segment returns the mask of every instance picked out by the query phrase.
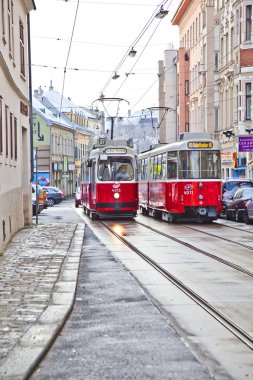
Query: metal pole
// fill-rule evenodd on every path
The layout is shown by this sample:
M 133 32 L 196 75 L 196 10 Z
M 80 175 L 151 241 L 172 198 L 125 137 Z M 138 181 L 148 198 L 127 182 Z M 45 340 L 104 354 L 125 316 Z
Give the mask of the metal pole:
M 113 140 L 114 130 L 114 121 L 115 117 L 111 117 L 111 140 Z
M 35 150 L 36 152 L 36 157 L 35 155 L 36 165 L 36 225 L 38 225 L 38 155 L 37 157 L 38 153 L 38 148 L 37 146 Z

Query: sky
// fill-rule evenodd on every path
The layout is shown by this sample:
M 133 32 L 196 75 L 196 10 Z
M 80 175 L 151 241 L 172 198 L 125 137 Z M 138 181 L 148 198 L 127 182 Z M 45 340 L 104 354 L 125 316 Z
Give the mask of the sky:
M 125 115 L 129 109 L 133 113 L 138 110 L 158 106 L 158 61 L 164 59 L 164 51 L 168 49 L 178 49 L 178 27 L 171 25 L 171 20 L 181 0 L 94 0 L 90 1 L 82 0 L 35 0 L 36 10 L 31 12 L 32 83 L 34 91 L 41 86 L 43 91 L 48 91 L 51 81 L 54 89 L 66 97 L 70 97 L 73 102 L 79 106 L 89 107 L 93 106 L 106 111 L 108 116 Z M 169 12 L 167 16 L 161 20 L 154 17 L 161 5 Z M 132 47 L 138 52 L 134 58 L 127 56 Z M 102 93 L 106 99 L 103 103 L 99 100 Z M 119 79 L 112 79 L 116 69 Z M 119 103 L 116 98 L 122 99 Z

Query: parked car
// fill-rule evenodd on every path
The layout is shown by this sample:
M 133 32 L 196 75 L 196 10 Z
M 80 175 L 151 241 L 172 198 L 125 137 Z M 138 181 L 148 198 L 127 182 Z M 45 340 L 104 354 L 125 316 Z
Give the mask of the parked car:
M 236 192 L 230 201 L 227 203 L 226 208 L 226 213 L 225 215 L 226 219 L 231 219 L 237 221 L 242 221 L 244 220 L 245 212 L 245 207 L 248 201 L 252 198 L 253 194 L 253 187 L 249 188 L 245 187 L 240 187 Z
M 224 216 L 226 215 L 226 211 L 227 205 L 232 199 L 236 192 L 239 188 L 252 187 L 253 189 L 253 183 L 250 179 L 246 179 L 240 178 L 238 179 L 229 179 L 223 182 L 222 187 L 222 194 L 223 192 L 222 201 L 222 211 L 221 215 Z
M 47 207 L 47 202 L 45 193 L 43 189 L 40 185 L 37 185 L 37 191 L 38 209 L 38 214 L 40 214 L 43 209 Z M 32 202 L 33 216 L 37 215 L 36 214 L 36 184 L 32 184 Z
M 248 201 L 245 206 L 244 213 L 244 220 L 246 224 L 252 224 L 253 222 L 253 197 L 251 197 Z
M 78 208 L 81 204 L 81 192 L 82 191 L 78 190 L 77 191 L 73 193 L 75 202 L 75 207 Z
M 42 188 L 46 191 L 46 194 L 48 206 L 52 207 L 53 206 L 56 204 L 58 204 L 63 201 L 64 197 L 64 193 L 59 189 L 55 187 L 50 186 L 46 186 Z

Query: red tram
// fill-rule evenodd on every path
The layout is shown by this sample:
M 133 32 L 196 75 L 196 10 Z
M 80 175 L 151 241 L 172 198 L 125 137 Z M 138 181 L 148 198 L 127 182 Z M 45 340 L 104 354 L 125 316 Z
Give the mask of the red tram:
M 205 221 L 210 222 L 216 219 L 222 208 L 222 193 L 221 170 L 220 147 L 218 142 L 211 139 L 210 135 L 206 133 L 185 133 L 178 142 L 162 145 L 151 150 L 139 154 L 138 159 L 139 187 L 139 206 L 143 214 L 159 217 L 167 221 L 174 222 L 178 220 L 185 221 Z
M 116 141 L 112 140 L 108 141 L 104 138 L 99 138 L 98 143 L 89 153 L 88 157 L 84 160 L 86 165 L 83 171 L 83 181 L 81 185 L 81 196 L 83 209 L 91 218 L 120 217 L 136 217 L 138 208 L 137 158 L 137 154 L 135 153 L 131 139 L 127 141 L 123 140 Z

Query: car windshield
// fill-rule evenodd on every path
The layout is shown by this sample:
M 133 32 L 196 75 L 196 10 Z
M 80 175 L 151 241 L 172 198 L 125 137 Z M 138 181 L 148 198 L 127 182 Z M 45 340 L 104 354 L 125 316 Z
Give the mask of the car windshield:
M 107 160 L 99 160 L 98 163 L 98 179 L 102 181 L 130 181 L 134 179 L 134 171 L 132 163 L 130 159 L 131 158 L 123 157 L 108 157 Z
M 249 198 L 253 196 L 253 188 L 245 188 L 242 193 L 242 198 Z

